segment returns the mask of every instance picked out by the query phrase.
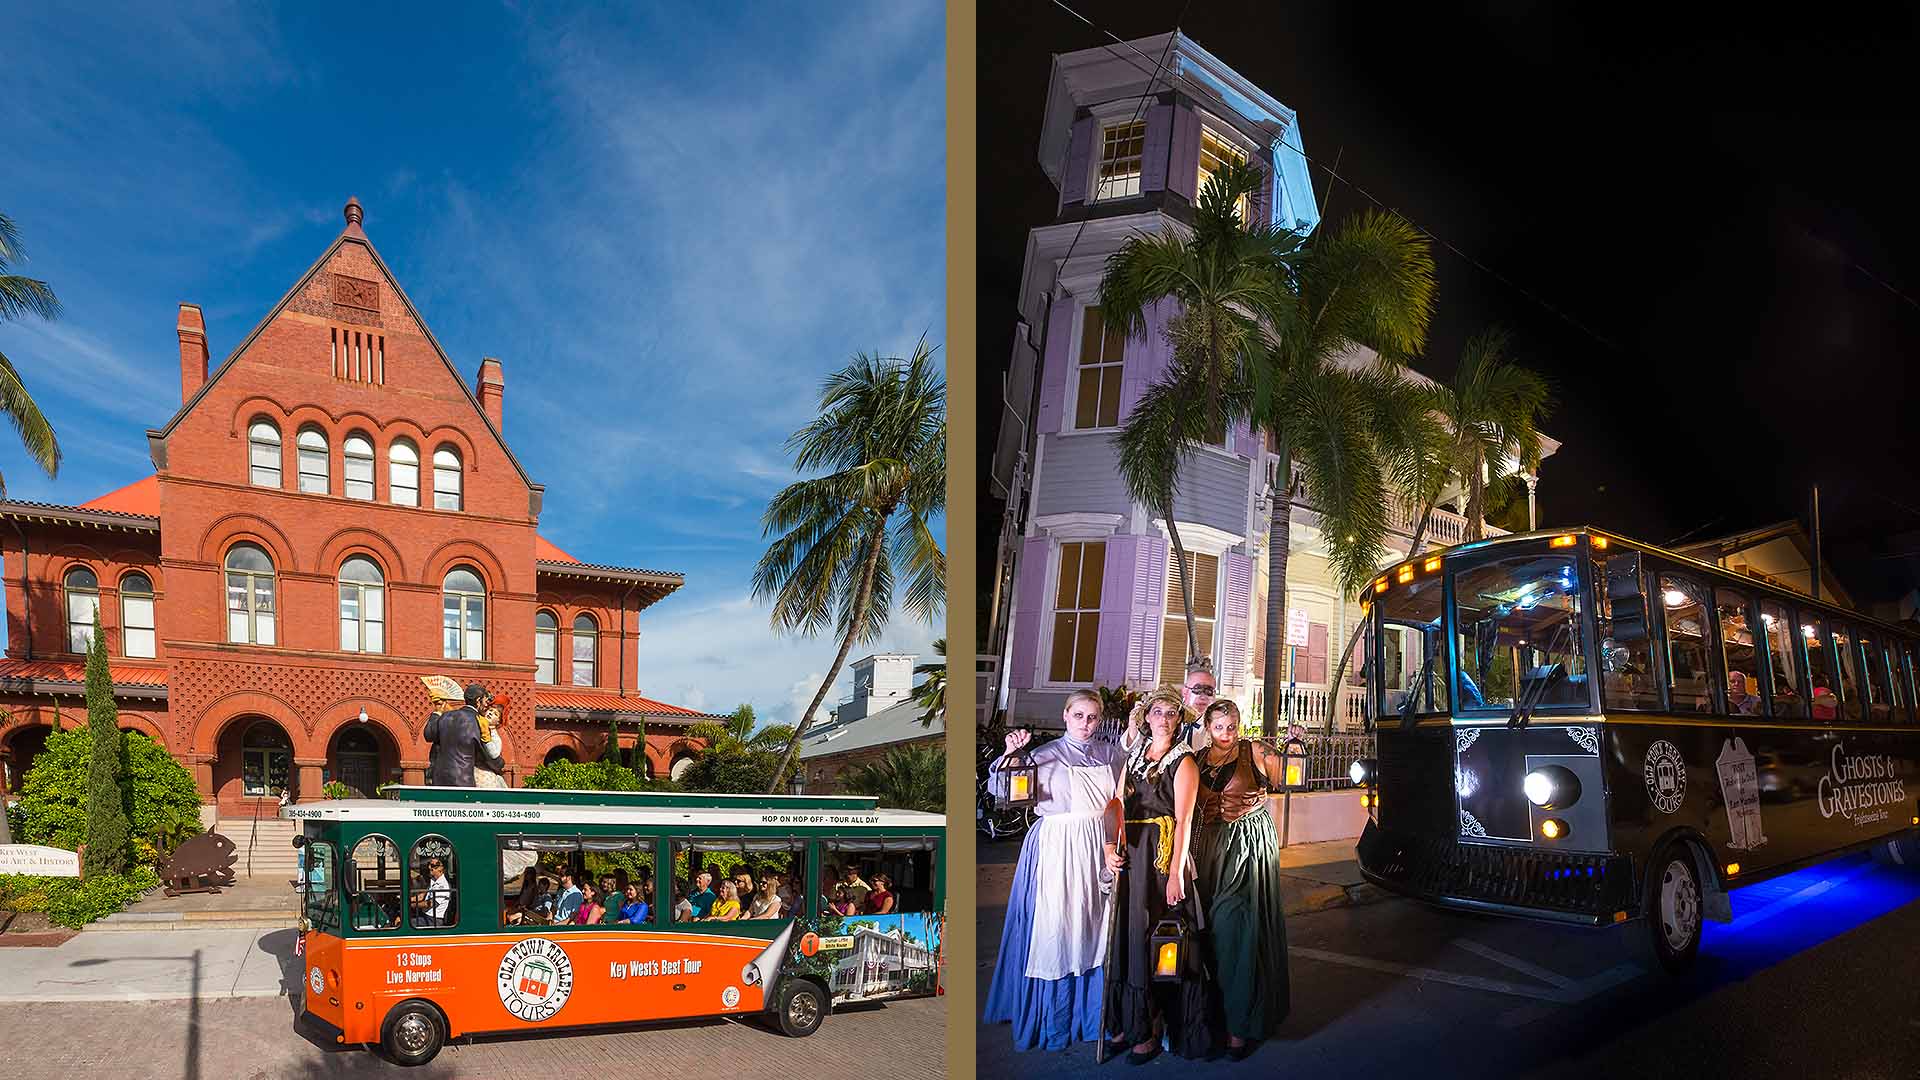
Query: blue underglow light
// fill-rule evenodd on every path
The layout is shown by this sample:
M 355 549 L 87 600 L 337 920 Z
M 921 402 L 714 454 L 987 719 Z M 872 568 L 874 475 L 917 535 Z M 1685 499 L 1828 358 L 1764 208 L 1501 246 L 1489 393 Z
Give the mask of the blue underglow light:
M 1733 919 L 1729 924 L 1708 923 L 1703 927 L 1702 951 L 1726 965 L 1735 977 L 1745 977 L 1920 898 L 1920 874 L 1906 868 L 1876 866 L 1866 855 L 1852 855 L 1734 890 L 1730 895 Z

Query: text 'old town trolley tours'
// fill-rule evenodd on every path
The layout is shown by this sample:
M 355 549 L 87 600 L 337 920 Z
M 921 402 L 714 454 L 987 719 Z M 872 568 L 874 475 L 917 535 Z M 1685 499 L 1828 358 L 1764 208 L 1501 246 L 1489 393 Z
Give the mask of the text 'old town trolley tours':
M 811 1034 L 836 1003 L 941 992 L 946 822 L 938 815 L 877 808 L 874 798 L 854 796 L 756 796 L 397 787 L 388 799 L 335 801 L 288 807 L 282 814 L 302 822 L 303 905 L 301 951 L 305 978 L 302 1020 L 339 1044 L 376 1044 L 401 1064 L 423 1064 L 452 1038 L 721 1015 L 758 1015 L 790 1037 Z
M 1368 665 L 1379 758 L 1353 763 L 1354 780 L 1376 786 L 1375 808 L 1359 844 L 1361 869 L 1376 884 L 1452 906 L 1595 925 L 1646 918 L 1652 953 L 1670 971 L 1687 966 L 1697 953 L 1704 919 L 1730 920 L 1728 891 L 1850 850 L 1871 847 L 1879 858 L 1915 862 L 1920 791 L 1908 785 L 1920 756 L 1919 640 L 1901 629 L 1786 589 L 1595 529 L 1505 537 L 1446 549 L 1391 568 L 1368 589 Z

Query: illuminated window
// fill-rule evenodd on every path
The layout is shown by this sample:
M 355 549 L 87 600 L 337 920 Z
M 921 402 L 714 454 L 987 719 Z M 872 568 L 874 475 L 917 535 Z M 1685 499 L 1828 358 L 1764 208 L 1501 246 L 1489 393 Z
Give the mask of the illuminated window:
M 1098 307 L 1088 307 L 1085 312 L 1080 352 L 1074 427 L 1078 429 L 1117 427 L 1123 360 L 1124 337 L 1118 327 L 1106 327 Z
M 1798 652 L 1795 642 L 1795 623 L 1787 609 L 1775 601 L 1767 600 L 1761 602 L 1761 617 L 1772 674 L 1771 701 L 1773 716 L 1804 719 L 1807 714 L 1806 702 L 1801 691 L 1796 659 Z
M 1708 627 L 1705 603 L 1705 590 L 1695 581 L 1662 573 L 1659 577 L 1659 592 L 1664 609 L 1665 641 L 1671 709 L 1676 712 L 1710 712 L 1713 708 Z
M 1211 130 L 1202 129 L 1196 190 L 1196 202 L 1211 178 L 1224 165 L 1230 163 L 1244 163 L 1247 159 L 1245 153 L 1233 144 L 1216 136 Z M 1234 208 L 1242 225 L 1249 222 L 1250 204 L 1248 196 L 1243 194 L 1236 199 Z
M 1844 623 L 1834 622 L 1831 627 L 1831 640 L 1837 660 L 1836 667 L 1838 673 L 1842 713 L 1845 719 L 1859 722 L 1864 716 L 1864 681 L 1860 676 L 1860 656 L 1855 635 L 1850 627 Z
M 151 658 L 156 656 L 156 644 L 153 587 L 149 578 L 143 574 L 133 573 L 122 579 L 120 588 L 122 615 L 123 653 L 129 657 Z
M 1065 542 L 1060 546 L 1059 568 L 1054 608 L 1053 635 L 1048 675 L 1051 682 L 1086 684 L 1092 681 L 1098 640 L 1100 597 L 1104 576 L 1105 542 Z
M 1765 715 L 1763 687 L 1759 685 L 1759 655 L 1758 642 L 1751 626 L 1751 603 L 1744 594 L 1725 588 L 1716 588 L 1715 594 L 1726 683 L 1727 711 L 1728 715 Z
M 1170 551 L 1166 571 L 1165 599 L 1160 666 L 1160 684 L 1179 686 L 1184 683 L 1189 658 L 1185 616 L 1182 601 L 1179 563 Z M 1194 627 L 1200 657 L 1209 658 L 1213 655 L 1214 632 L 1217 618 L 1218 556 L 1188 551 L 1186 555 L 1188 576 L 1191 586 Z
M 1810 706 L 1813 720 L 1831 721 L 1839 718 L 1840 701 L 1834 675 L 1832 649 L 1825 620 L 1813 613 L 1803 612 L 1801 618 L 1800 639 L 1810 678 Z
M 1100 201 L 1136 196 L 1141 193 L 1141 177 L 1146 125 L 1144 121 L 1129 121 L 1115 124 L 1104 129 L 1094 199 Z

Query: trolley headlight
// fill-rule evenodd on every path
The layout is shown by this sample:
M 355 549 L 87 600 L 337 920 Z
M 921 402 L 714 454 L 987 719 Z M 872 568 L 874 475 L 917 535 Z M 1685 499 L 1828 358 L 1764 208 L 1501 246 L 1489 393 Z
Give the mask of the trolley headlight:
M 1563 809 L 1577 801 L 1582 790 L 1577 776 L 1564 766 L 1553 765 L 1535 769 L 1527 773 L 1523 781 L 1523 791 L 1528 801 L 1537 807 L 1550 810 Z
M 1570 831 L 1565 822 L 1558 819 L 1549 818 L 1540 822 L 1540 832 L 1543 837 L 1550 840 L 1557 840 L 1565 837 Z
M 1363 758 L 1352 761 L 1349 771 L 1350 780 L 1356 786 L 1363 786 L 1373 782 L 1377 773 L 1377 762 L 1370 758 Z

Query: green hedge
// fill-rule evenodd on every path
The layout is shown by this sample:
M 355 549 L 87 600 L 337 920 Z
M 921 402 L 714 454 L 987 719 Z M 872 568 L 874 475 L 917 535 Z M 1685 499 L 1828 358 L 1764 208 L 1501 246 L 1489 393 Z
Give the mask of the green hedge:
M 104 874 L 82 879 L 78 878 L 17 875 L 0 875 L 0 908 L 21 912 L 44 912 L 52 923 L 77 930 L 88 923 L 119 911 L 160 884 L 157 873 L 149 866 L 137 866 L 124 875 Z
M 667 792 L 680 790 L 680 786 L 672 781 L 643 779 L 632 769 L 615 762 L 605 761 L 575 762 L 562 759 L 544 764 L 523 780 L 523 787 L 554 790 L 639 791 Z
M 75 850 L 87 837 L 86 805 L 92 750 L 90 731 L 84 728 L 50 733 L 45 748 L 27 774 L 19 800 L 22 815 L 20 841 Z M 200 831 L 200 796 L 191 771 L 177 761 L 159 744 L 139 731 L 122 734 L 122 756 L 126 809 L 132 837 L 158 844 L 159 836 L 170 842 Z

